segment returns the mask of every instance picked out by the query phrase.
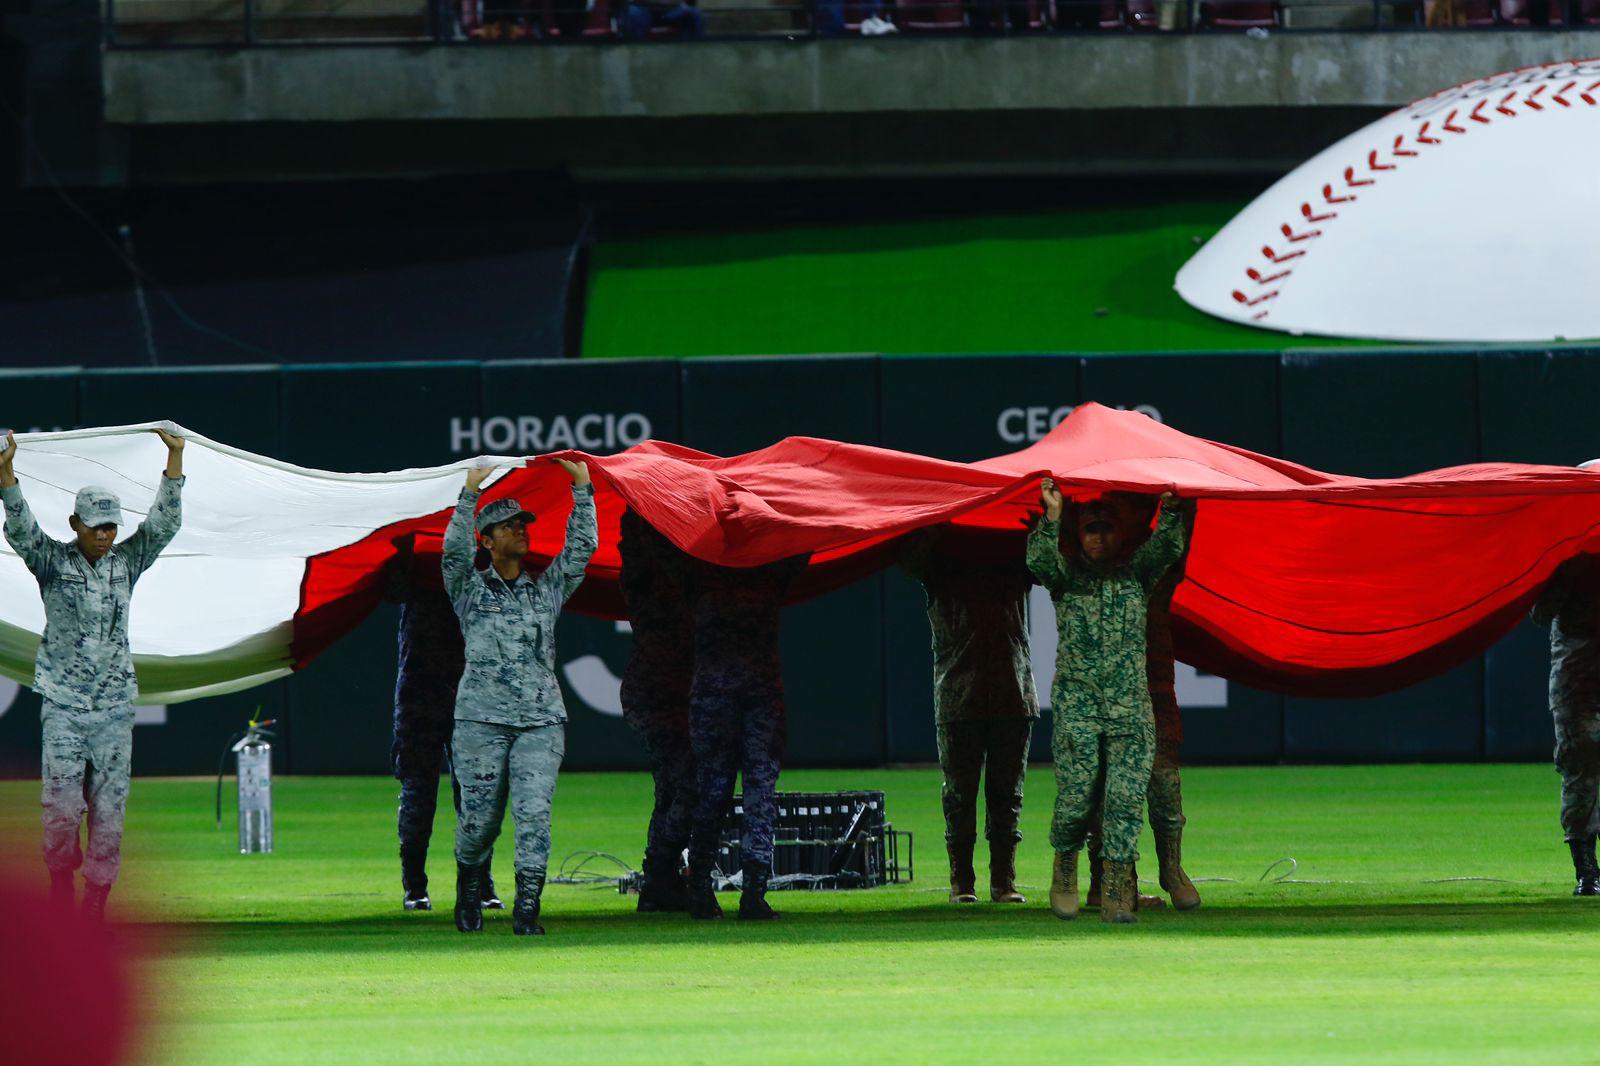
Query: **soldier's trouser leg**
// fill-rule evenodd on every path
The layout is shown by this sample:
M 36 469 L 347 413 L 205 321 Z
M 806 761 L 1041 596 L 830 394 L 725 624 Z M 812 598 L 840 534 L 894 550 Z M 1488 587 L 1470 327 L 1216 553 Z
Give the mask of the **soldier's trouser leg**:
M 723 822 L 730 806 L 739 759 L 739 737 L 735 732 L 740 719 L 731 700 L 697 700 L 690 717 L 691 742 L 696 768 L 697 794 L 691 832 L 690 865 L 696 873 L 707 874 L 715 862 Z
M 479 866 L 487 857 L 503 823 L 509 785 L 511 748 L 520 731 L 512 727 L 469 721 L 456 721 L 451 750 L 461 789 L 461 809 L 457 824 L 455 854 L 458 864 Z
M 133 710 L 128 704 L 107 712 L 86 713 L 46 702 L 42 711 L 42 807 L 43 847 L 46 866 L 53 871 L 70 871 L 82 866 L 86 882 L 109 887 L 118 876 L 126 803 L 130 784 Z M 79 828 L 87 812 L 87 849 L 80 848 Z
M 1561 797 L 1560 820 L 1567 843 L 1580 843 L 1595 836 L 1600 830 L 1600 744 L 1583 735 L 1563 734 L 1559 729 L 1555 755 L 1555 764 L 1561 778 Z
M 961 847 L 970 863 L 971 849 L 976 838 L 976 820 L 977 798 L 985 756 L 981 722 L 940 722 L 936 727 L 939 759 L 943 777 L 941 796 L 945 825 L 945 839 L 948 847 Z
M 1145 720 L 1105 736 L 1103 741 L 1105 782 L 1102 819 L 1103 857 L 1107 862 L 1134 863 L 1139 859 L 1138 840 L 1143 821 L 1154 754 L 1154 729 L 1149 720 Z
M 1076 852 L 1083 847 L 1096 805 L 1096 785 L 1102 764 L 1104 740 L 1100 727 L 1092 721 L 1067 719 L 1058 709 L 1052 728 L 1052 752 L 1058 789 L 1050 833 L 1052 848 L 1058 852 Z
M 649 758 L 654 789 L 654 803 L 649 824 L 646 853 L 676 862 L 689 843 L 697 793 L 696 764 L 688 732 L 687 720 L 641 720 L 635 715 L 629 722 L 639 736 Z
M 998 719 L 985 723 L 985 837 L 992 844 L 1019 843 L 1022 837 L 1019 826 L 1023 797 L 1023 788 L 1033 726 L 1032 719 Z
M 1177 750 L 1157 741 L 1148 789 L 1148 809 L 1150 826 L 1158 836 L 1180 833 L 1186 823 L 1182 802 L 1181 780 Z
M 756 863 L 770 869 L 773 860 L 777 784 L 786 737 L 786 720 L 780 696 L 769 691 L 760 693 L 745 714 L 741 742 L 741 782 L 744 816 L 741 840 L 742 864 Z
M 561 723 L 519 730 L 510 750 L 509 762 L 511 776 L 510 799 L 515 829 L 515 868 L 519 875 L 546 874 L 551 846 L 550 828 L 553 797 L 565 748 L 565 727 Z
M 397 820 L 398 838 L 403 852 L 414 849 L 422 855 L 426 855 L 436 813 L 439 785 L 438 775 L 402 778 L 400 782 L 401 787 Z

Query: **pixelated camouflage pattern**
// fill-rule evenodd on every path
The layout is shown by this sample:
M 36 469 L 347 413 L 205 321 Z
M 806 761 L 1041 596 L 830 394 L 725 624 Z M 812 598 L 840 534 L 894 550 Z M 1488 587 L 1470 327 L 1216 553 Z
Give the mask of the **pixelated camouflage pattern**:
M 87 711 L 46 700 L 42 707 L 42 816 L 44 861 L 50 871 L 72 871 L 82 867 L 86 882 L 110 886 L 118 876 L 126 804 L 130 785 L 133 709 L 129 703 Z M 87 816 L 87 849 L 80 848 L 80 827 Z
M 1153 721 L 1150 717 L 1109 719 L 1087 716 L 1053 715 L 1052 720 L 1052 752 L 1058 789 L 1050 833 L 1052 847 L 1059 852 L 1081 850 L 1098 813 L 1101 821 L 1102 858 L 1117 862 L 1135 862 L 1139 857 L 1137 843 L 1142 826 L 1153 761 L 1155 742 Z
M 1021 841 L 1019 824 L 1033 720 L 1025 717 L 1007 717 L 937 722 L 936 727 L 939 760 L 943 776 L 941 797 L 945 823 L 945 838 L 948 844 L 969 844 L 976 840 L 976 810 L 981 778 L 985 802 L 984 837 L 991 842 Z
M 776 814 L 775 790 L 787 734 L 778 645 L 780 611 L 788 585 L 807 566 L 808 556 L 794 557 L 756 568 L 736 569 L 705 563 L 678 551 L 673 563 L 688 597 L 693 631 L 695 668 L 689 696 L 690 739 L 697 767 L 698 794 L 691 833 L 691 868 L 707 869 L 716 852 L 722 824 L 730 806 L 736 774 L 741 780 L 744 813 L 741 846 L 744 862 L 771 865 Z
M 598 541 L 592 486 L 575 487 L 563 550 L 537 578 L 525 572 L 508 585 L 491 566 L 480 572 L 472 567 L 477 545 L 473 518 L 479 493 L 463 491 L 445 533 L 442 562 L 444 586 L 462 626 L 465 665 L 455 700 L 455 719 L 522 727 L 565 723 L 567 716 L 555 668 L 555 627 L 561 608 L 581 583 Z
M 1058 645 L 1051 704 L 1057 718 L 1064 716 L 1116 720 L 1149 718 L 1152 714 L 1147 661 L 1147 605 L 1156 585 L 1183 553 L 1186 542 L 1181 506 L 1164 507 L 1154 534 L 1124 562 L 1101 567 L 1060 551 L 1060 523 L 1041 518 L 1027 539 L 1027 567 L 1051 595 L 1057 613 Z
M 43 599 L 46 623 L 36 662 L 33 688 L 46 700 L 65 707 L 115 714 L 138 694 L 128 637 L 131 597 L 136 584 L 178 532 L 181 525 L 181 489 L 185 479 L 162 477 L 147 518 L 132 535 L 115 544 L 101 559 L 91 565 L 74 542 L 58 542 L 44 536 L 17 484 L 0 490 L 5 505 L 5 538 L 37 579 Z
M 632 645 L 620 688 L 623 718 L 639 737 L 649 757 L 654 787 L 654 802 L 647 835 L 647 853 L 675 864 L 689 841 L 698 791 L 696 766 L 689 730 L 689 696 L 694 670 L 693 636 L 687 599 L 679 576 L 670 560 L 678 549 L 629 508 L 621 518 L 619 582 L 632 626 Z
M 509 799 L 515 838 L 515 870 L 519 873 L 546 873 L 551 847 L 550 827 L 553 796 L 565 748 L 565 731 L 562 723 L 523 727 L 461 719 L 456 722 L 451 748 L 460 789 L 460 812 L 457 825 L 455 854 L 458 862 L 476 866 L 487 860 L 501 828 Z
M 942 543 L 935 530 L 916 538 L 900 563 L 924 588 L 934 664 L 934 710 L 937 723 L 989 718 L 1038 717 L 1039 713 L 1027 637 L 1026 603 L 1032 581 L 1024 565 L 962 559 L 940 549 Z
M 1555 734 L 1554 762 L 1561 779 L 1560 821 L 1567 841 L 1577 842 L 1600 833 L 1600 558 L 1584 555 L 1565 562 L 1550 581 L 1531 613 L 1535 623 L 1550 627 L 1551 664 L 1549 682 L 1549 702 Z
M 1147 610 L 1147 678 L 1151 696 L 1156 742 L 1155 755 L 1147 800 L 1150 825 L 1159 835 L 1180 832 L 1186 823 L 1182 805 L 1180 754 L 1183 739 L 1182 716 L 1175 689 L 1175 653 L 1171 628 L 1171 607 L 1173 597 L 1184 576 L 1187 555 L 1186 551 L 1165 573 L 1152 590 Z M 1174 504 L 1184 526 L 1185 548 L 1191 542 L 1195 511 L 1193 505 Z

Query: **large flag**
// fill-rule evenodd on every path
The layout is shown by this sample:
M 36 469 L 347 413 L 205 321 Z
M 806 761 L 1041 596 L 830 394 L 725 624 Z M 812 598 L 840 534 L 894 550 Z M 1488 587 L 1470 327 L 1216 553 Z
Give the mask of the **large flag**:
M 601 543 L 572 609 L 620 618 L 617 543 L 620 512 L 630 505 L 687 553 L 736 568 L 810 552 L 813 564 L 793 594 L 800 600 L 891 564 L 898 534 L 945 521 L 972 531 L 987 551 L 1021 552 L 1024 524 L 1038 509 L 1038 479 L 1049 473 L 1071 494 L 1174 491 L 1200 500 L 1187 576 L 1175 599 L 1176 638 L 1183 661 L 1240 682 L 1307 695 L 1378 694 L 1437 674 L 1483 650 L 1515 625 L 1558 564 L 1581 551 L 1600 551 L 1600 474 L 1562 467 L 1483 463 L 1383 481 L 1342 477 L 1186 435 L 1143 416 L 1088 404 L 1026 450 L 967 465 L 813 437 L 789 438 L 756 452 L 725 459 L 655 441 L 606 458 L 559 452 L 589 461 L 595 479 Z M 381 600 L 384 569 L 407 551 L 429 571 L 468 463 L 382 474 L 344 474 L 304 469 L 230 448 L 187 432 L 184 529 L 136 590 L 131 634 L 143 701 L 171 702 L 255 685 L 305 665 L 362 619 Z M 65 538 L 73 493 L 86 483 L 118 491 L 131 523 L 152 500 L 165 452 L 146 426 L 19 436 L 18 477 L 48 533 Z M 506 468 L 480 502 L 513 495 L 538 516 L 529 537 L 536 565 L 559 552 L 570 501 L 567 476 L 546 458 L 487 460 Z M 31 577 L 9 550 L 0 554 L 0 673 L 27 682 L 44 617 Z

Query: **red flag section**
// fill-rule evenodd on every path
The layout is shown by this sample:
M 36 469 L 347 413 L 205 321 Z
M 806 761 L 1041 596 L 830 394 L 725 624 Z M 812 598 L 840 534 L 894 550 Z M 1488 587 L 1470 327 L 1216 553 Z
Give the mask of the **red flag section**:
M 617 543 L 620 512 L 629 505 L 681 548 L 708 561 L 739 568 L 812 552 L 812 567 L 792 596 L 797 601 L 849 583 L 891 562 L 894 536 L 941 521 L 988 533 L 988 550 L 1021 552 L 1024 521 L 1038 510 L 1038 480 L 1047 473 L 1078 497 L 1113 490 L 1176 493 L 1201 500 L 1185 579 L 1173 603 L 1179 657 L 1197 667 L 1246 684 L 1303 695 L 1368 695 L 1393 690 L 1437 674 L 1479 653 L 1514 626 L 1558 563 L 1582 551 L 1600 551 L 1600 476 L 1573 468 L 1484 463 L 1382 481 L 1333 475 L 1187 435 L 1144 416 L 1087 404 L 1026 450 L 968 465 L 818 438 L 789 438 L 747 455 L 724 458 L 654 441 L 608 457 L 558 453 L 588 460 L 596 485 L 601 545 L 573 607 L 587 613 L 620 618 Z M 310 560 L 296 624 L 295 661 L 307 662 L 362 617 L 378 599 L 378 572 L 410 538 L 426 570 L 448 514 L 442 513 L 382 529 L 360 542 Z M 534 557 L 543 563 L 559 550 L 569 507 L 569 479 L 553 464 L 537 459 L 491 485 L 482 502 L 510 495 L 541 517 L 529 531 Z

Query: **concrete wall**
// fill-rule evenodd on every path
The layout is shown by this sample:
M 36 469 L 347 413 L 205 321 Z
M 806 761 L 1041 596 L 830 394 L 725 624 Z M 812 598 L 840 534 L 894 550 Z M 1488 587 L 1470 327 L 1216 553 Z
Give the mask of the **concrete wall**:
M 1586 32 L 1441 33 L 1393 31 L 1269 35 L 1202 34 L 770 41 L 708 41 L 646 46 L 490 47 L 429 45 L 284 47 L 267 49 L 113 50 L 104 59 L 106 120 L 123 125 L 295 122 L 492 121 L 753 116 L 1183 109 L 1393 107 L 1451 84 L 1515 67 L 1583 57 L 1596 51 L 1596 37 Z

